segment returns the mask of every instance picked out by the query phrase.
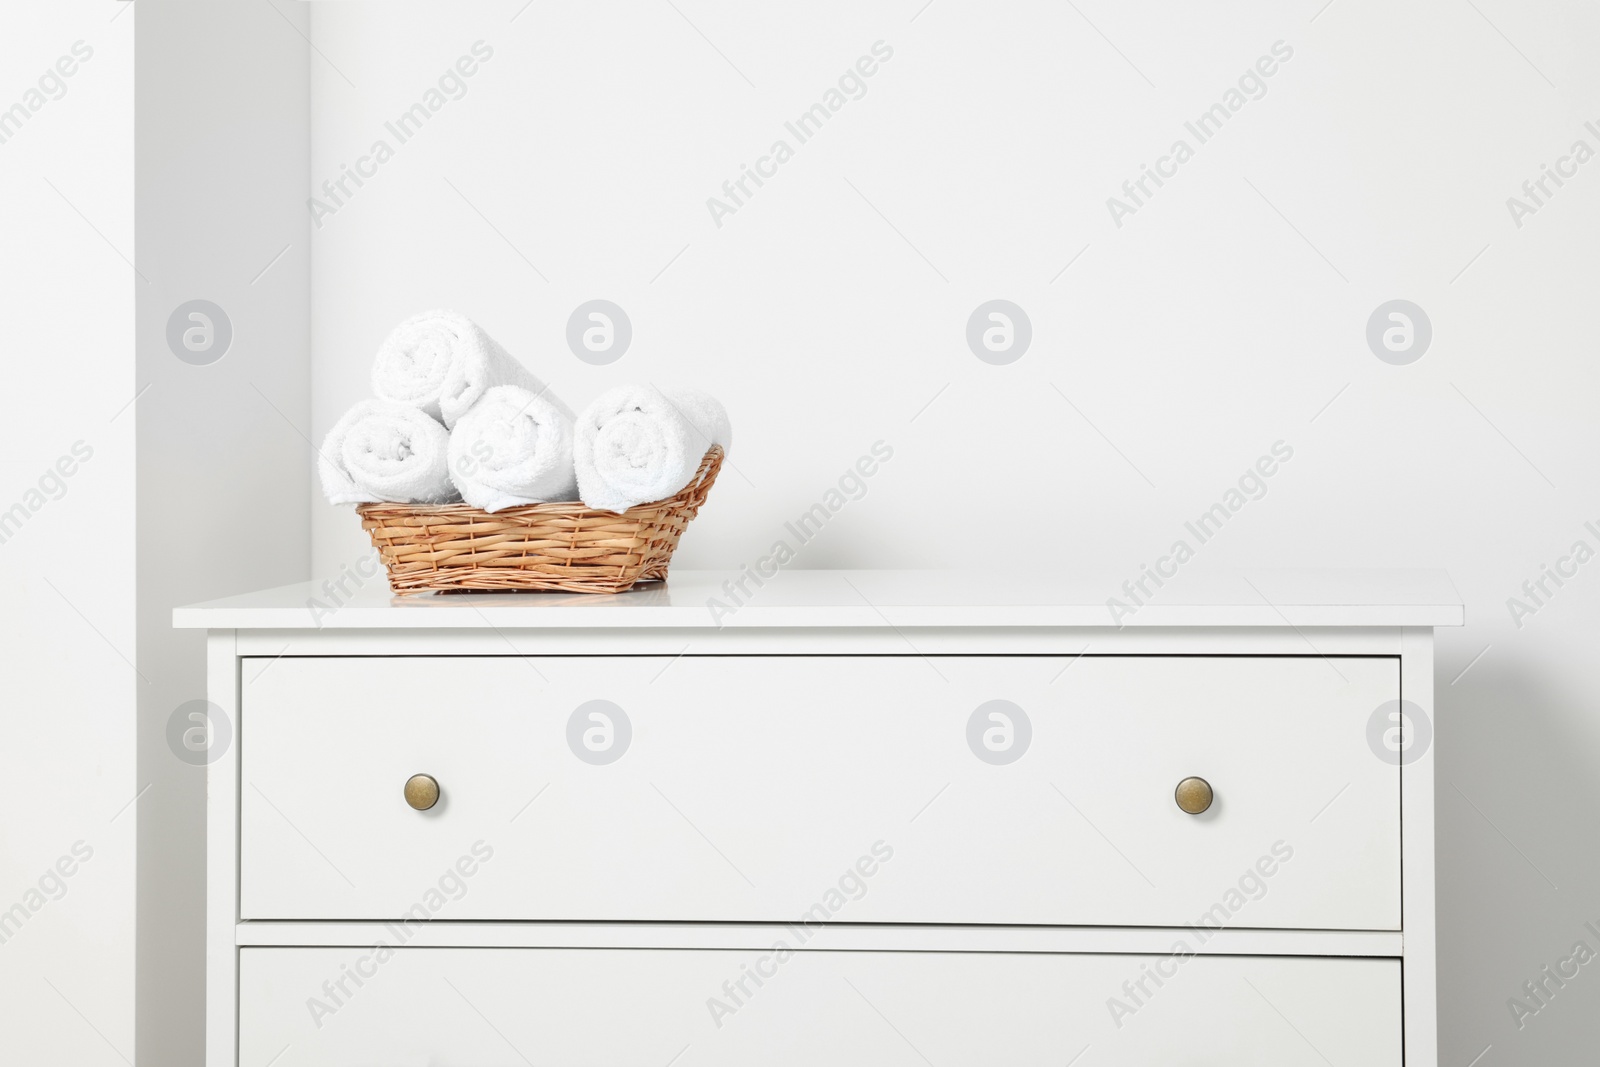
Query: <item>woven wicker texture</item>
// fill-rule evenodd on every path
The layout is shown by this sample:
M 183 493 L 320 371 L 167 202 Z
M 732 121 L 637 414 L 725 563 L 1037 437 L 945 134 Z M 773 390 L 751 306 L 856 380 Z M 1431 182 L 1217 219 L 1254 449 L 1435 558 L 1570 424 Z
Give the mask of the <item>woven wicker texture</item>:
M 711 447 L 690 484 L 669 499 L 634 507 L 621 514 L 589 509 L 580 502 L 542 504 L 513 508 L 490 514 L 464 504 L 436 505 L 373 503 L 356 507 L 388 571 L 391 589 L 399 595 L 472 590 L 540 590 L 591 593 L 620 593 L 640 581 L 664 579 L 679 538 L 704 502 L 721 466 L 723 449 Z

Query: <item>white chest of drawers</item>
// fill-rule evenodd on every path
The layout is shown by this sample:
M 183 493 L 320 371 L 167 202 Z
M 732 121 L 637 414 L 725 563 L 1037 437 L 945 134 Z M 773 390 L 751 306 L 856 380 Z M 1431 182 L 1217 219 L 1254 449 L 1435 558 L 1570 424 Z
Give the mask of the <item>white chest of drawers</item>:
M 741 589 L 694 572 L 621 597 L 457 596 L 394 602 L 382 588 L 290 587 L 179 610 L 178 625 L 207 628 L 214 748 L 209 766 L 208 1063 L 211 1067 L 492 1067 L 529 1063 L 751 1064 L 1021 1064 L 1435 1065 L 1432 627 L 1461 622 L 1460 600 L 1440 573 L 1249 574 L 1163 591 L 1112 626 L 1105 582 L 999 585 L 928 572 L 796 572 Z

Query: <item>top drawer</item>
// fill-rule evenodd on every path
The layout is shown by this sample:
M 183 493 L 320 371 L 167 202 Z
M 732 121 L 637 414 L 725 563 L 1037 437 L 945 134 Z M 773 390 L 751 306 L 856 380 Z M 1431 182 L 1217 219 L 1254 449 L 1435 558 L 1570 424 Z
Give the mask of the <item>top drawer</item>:
M 1375 708 L 1400 696 L 1396 658 L 931 656 L 507 657 L 288 658 L 244 664 L 241 727 L 241 917 L 249 919 L 511 919 L 968 923 L 1389 929 L 1400 928 L 1400 768 L 1374 755 L 1365 733 Z M 1180 811 L 1173 790 L 1191 775 L 1210 782 L 1215 800 L 1202 815 Z M 440 802 L 427 812 L 407 806 L 405 782 L 420 772 L 440 783 Z

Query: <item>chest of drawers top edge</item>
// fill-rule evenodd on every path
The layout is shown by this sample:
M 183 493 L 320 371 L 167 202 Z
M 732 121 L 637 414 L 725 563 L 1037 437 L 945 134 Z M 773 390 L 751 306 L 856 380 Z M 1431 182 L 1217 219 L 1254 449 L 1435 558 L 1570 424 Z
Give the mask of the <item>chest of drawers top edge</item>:
M 1166 586 L 1153 575 L 990 581 L 967 574 L 926 571 L 794 571 L 765 576 L 746 570 L 737 574 L 682 571 L 666 582 L 616 596 L 465 594 L 411 599 L 391 597 L 380 573 L 283 587 L 176 609 L 174 626 L 208 630 L 208 700 L 232 730 L 252 714 L 241 698 L 256 676 L 268 676 L 253 698 L 265 709 L 276 691 L 316 693 L 314 661 L 354 678 L 361 658 L 412 657 L 423 673 L 392 684 L 396 700 L 431 677 L 422 660 L 545 658 L 555 686 L 593 670 L 593 657 L 614 657 L 605 672 L 618 678 L 685 660 L 678 686 L 771 683 L 794 688 L 805 678 L 773 657 L 857 657 L 838 672 L 857 688 L 915 691 L 922 666 L 958 688 L 977 657 L 1032 657 L 1037 669 L 1017 658 L 1005 677 L 1043 692 L 1075 656 L 1099 664 L 1070 676 L 1068 688 L 1103 701 L 1134 700 L 1148 670 L 1120 672 L 1111 660 L 1170 661 L 1154 690 L 1204 692 L 1243 677 L 1238 692 L 1292 693 L 1316 673 L 1363 707 L 1392 692 L 1397 706 L 1432 723 L 1433 628 L 1463 624 L 1464 608 L 1448 577 L 1438 571 L 1227 571 Z M 1325 907 L 1288 884 L 1237 925 L 1304 929 L 1229 929 L 1209 952 L 1248 953 L 1279 938 L 1307 954 L 1388 957 L 1398 961 L 1404 1063 L 1434 1064 L 1437 1056 L 1434 960 L 1433 767 L 1431 751 L 1397 758 L 1394 874 L 1372 877 L 1393 887 L 1394 903 L 1349 900 Z M 286 846 L 274 844 L 245 789 L 237 750 L 208 764 L 208 1065 L 243 1067 L 245 1044 L 268 1039 L 240 955 L 296 942 L 297 917 L 345 929 L 358 942 L 399 904 L 364 913 L 357 904 L 324 905 L 315 893 L 298 897 L 261 874 Z M 1054 927 L 1047 896 L 992 909 L 881 883 L 882 898 L 866 897 L 833 935 L 856 947 L 959 946 L 958 927 L 937 924 L 969 917 L 1011 924 L 1007 936 L 1028 952 L 1143 951 L 1135 927 L 1185 927 L 1187 912 L 1119 912 L 1094 893 L 1069 898 L 1089 919 L 1078 929 Z M 651 902 L 622 894 L 590 915 L 571 900 L 551 900 L 538 913 L 518 914 L 489 890 L 458 918 L 480 932 L 415 944 L 501 944 L 489 919 L 559 919 L 578 943 L 606 943 L 619 919 L 634 924 L 639 944 L 706 944 L 681 935 L 680 921 L 734 922 L 756 936 L 785 915 L 740 911 L 731 874 L 725 900 L 701 915 L 684 911 L 667 891 Z M 271 783 L 277 767 L 271 730 L 255 729 L 251 772 Z M 1261 711 L 1235 699 L 1237 710 L 1211 712 L 1261 732 Z M 946 939 L 899 940 L 898 922 L 929 924 Z M 1283 744 L 1328 747 L 1328 739 L 1298 728 L 1283 735 Z M 1283 665 L 1257 676 L 1228 667 L 1227 662 L 1274 660 Z M 1382 801 L 1355 791 L 1345 795 L 1351 812 L 1368 813 Z M 1347 843 L 1370 866 L 1376 832 Z M 755 681 L 711 660 L 744 656 Z M 1336 866 L 1320 873 L 1308 858 L 1305 875 L 1339 883 Z M 918 873 L 913 848 L 900 868 L 912 882 Z M 757 858 L 762 882 L 782 866 Z M 299 772 L 306 780 L 332 767 L 309 764 Z M 522 943 L 554 946 L 559 942 L 533 933 Z M 241 825 L 256 841 L 241 858 Z M 1248 784 L 1274 788 L 1265 770 Z M 698 777 L 717 776 L 708 763 Z

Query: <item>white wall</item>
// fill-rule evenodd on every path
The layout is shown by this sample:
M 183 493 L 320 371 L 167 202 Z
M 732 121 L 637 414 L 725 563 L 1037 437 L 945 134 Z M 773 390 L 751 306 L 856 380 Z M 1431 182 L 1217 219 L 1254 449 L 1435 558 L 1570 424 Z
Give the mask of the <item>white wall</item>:
M 300 577 L 310 506 L 315 574 L 328 575 L 366 549 L 351 515 L 309 501 L 307 444 L 365 389 L 366 361 L 390 324 L 441 303 L 473 314 L 576 403 L 628 378 L 699 382 L 727 399 L 739 431 L 733 462 L 678 557 L 684 567 L 753 561 L 877 439 L 893 444 L 895 459 L 802 551 L 797 565 L 1113 566 L 1134 575 L 1278 439 L 1296 456 L 1203 552 L 1204 565 L 1435 565 L 1449 568 L 1469 602 L 1469 627 L 1442 635 L 1439 709 L 1442 1036 L 1446 1061 L 1584 1063 L 1600 979 L 1574 981 L 1519 1031 L 1505 1001 L 1585 934 L 1600 878 L 1587 802 L 1600 780 L 1592 658 L 1600 587 L 1587 565 L 1517 627 L 1506 604 L 1596 521 L 1592 298 L 1599 169 L 1587 165 L 1519 228 L 1505 202 L 1600 120 L 1596 11 L 1556 2 L 1161 5 L 767 4 L 488 4 L 163 5 L 77 1 L 7 7 L 0 49 L 0 108 L 16 103 L 80 39 L 95 53 L 0 146 L 0 189 L 9 208 L 1 257 L 16 408 L 0 451 L 0 510 L 27 503 L 28 521 L 0 546 L 7 786 L 15 815 L 0 820 L 0 909 L 10 909 L 80 839 L 94 852 L 0 949 L 0 1061 L 96 1064 L 134 1055 L 134 821 L 143 830 L 140 1057 L 177 1064 L 195 1048 L 198 786 L 163 740 L 171 704 L 198 684 L 199 656 L 160 627 L 167 604 Z M 312 94 L 309 182 L 335 176 L 481 38 L 495 56 L 315 234 L 305 281 L 296 85 Z M 1295 55 L 1138 213 L 1115 226 L 1105 202 L 1280 39 Z M 715 226 L 705 203 L 881 39 L 895 55 L 740 211 Z M 211 368 L 169 363 L 159 331 L 171 303 L 216 292 L 235 320 L 240 346 Z M 628 309 L 636 341 L 619 363 L 595 369 L 565 350 L 567 314 L 595 296 Z M 994 296 L 1017 301 L 1033 320 L 1033 348 L 1012 366 L 983 365 L 965 346 L 968 313 Z M 1410 367 L 1381 364 L 1362 336 L 1373 308 L 1401 296 L 1428 310 L 1434 346 Z M 140 70 L 141 177 L 134 183 L 133 24 L 162 28 L 171 78 Z M 27 494 L 78 440 L 94 451 L 63 484 Z M 307 400 L 297 309 L 310 292 L 315 366 Z M 141 599 L 136 620 L 131 517 L 137 480 Z M 208 487 L 201 504 L 177 491 L 191 473 Z M 187 28 L 210 44 L 180 61 Z M 203 124 L 146 127 L 161 112 Z M 309 18 L 317 56 L 294 33 Z
M 301 199 L 307 171 L 308 17 L 305 5 L 183 0 L 140 0 L 137 6 L 137 224 L 141 280 L 137 304 L 138 427 L 139 664 L 151 683 L 140 688 L 139 782 L 150 787 L 139 807 L 138 1063 L 170 1067 L 198 1067 L 202 1057 L 204 983 L 204 762 L 176 758 L 168 723 L 205 696 L 204 635 L 171 628 L 172 607 L 304 579 L 309 570 L 309 481 L 308 228 Z M 167 326 L 175 310 L 198 298 L 218 306 L 231 327 L 231 344 L 179 358 L 169 344 Z M 237 741 L 236 724 L 213 728 L 215 745 Z
M 680 566 L 726 567 L 754 560 L 877 439 L 892 443 L 895 457 L 801 554 L 796 566 L 1113 567 L 1134 576 L 1279 439 L 1295 456 L 1201 553 L 1206 566 L 1436 566 L 1449 568 L 1469 604 L 1469 627 L 1441 635 L 1439 721 L 1442 1035 L 1446 1061 L 1587 1063 L 1600 977 L 1574 983 L 1519 1031 L 1505 1001 L 1583 936 L 1600 884 L 1589 799 L 1600 782 L 1599 676 L 1591 654 L 1600 604 L 1600 563 L 1586 569 L 1518 629 L 1505 601 L 1563 553 L 1596 517 L 1593 305 L 1600 163 L 1591 163 L 1518 229 L 1505 200 L 1564 152 L 1600 112 L 1600 11 L 1566 2 L 1181 4 L 896 2 L 536 4 L 324 4 L 313 9 L 312 185 L 352 164 L 480 38 L 494 58 L 313 235 L 313 421 L 319 433 L 365 391 L 368 360 L 390 325 L 438 304 L 472 314 L 576 404 L 628 378 L 702 383 L 727 400 L 738 430 L 733 460 L 679 554 Z M 758 156 L 879 39 L 894 56 L 742 209 L 715 226 L 705 201 Z M 632 350 L 608 368 L 580 363 L 562 341 L 568 313 L 595 296 L 623 305 L 636 330 Z M 1017 302 L 1033 321 L 1033 347 L 1009 367 L 980 363 L 964 342 L 966 318 L 982 300 Z M 1395 297 L 1420 304 L 1436 331 L 1428 353 L 1408 367 L 1381 363 L 1364 341 L 1368 315 Z M 1281 39 L 1294 53 L 1208 144 L 1183 129 Z M 1106 201 L 1184 136 L 1195 157 L 1119 228 Z M 354 517 L 319 504 L 313 510 L 315 571 L 328 576 L 366 549 Z
M 0 129 L 0 200 L 6 205 L 0 274 L 6 325 L 0 366 L 11 405 L 0 439 L 0 510 L 25 521 L 0 527 L 0 664 L 6 692 L 0 713 L 5 802 L 0 828 L 0 1064 L 121 1064 L 134 1055 L 135 723 L 136 691 L 134 497 L 135 378 L 131 349 L 134 320 L 133 74 L 132 19 L 110 20 L 124 4 L 77 1 L 7 6 L 0 43 L 0 110 L 22 102 L 28 116 Z M 71 77 L 40 80 L 65 56 Z

